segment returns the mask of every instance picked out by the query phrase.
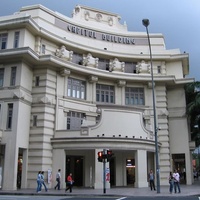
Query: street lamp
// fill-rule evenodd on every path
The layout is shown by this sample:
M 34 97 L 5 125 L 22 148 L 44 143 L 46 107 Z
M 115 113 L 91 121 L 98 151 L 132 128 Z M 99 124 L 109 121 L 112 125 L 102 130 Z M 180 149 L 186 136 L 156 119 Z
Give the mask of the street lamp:
M 157 125 L 156 114 L 155 97 L 154 80 L 153 72 L 152 57 L 151 47 L 149 35 L 148 28 L 149 23 L 150 25 L 149 19 L 143 19 L 142 21 L 143 25 L 147 28 L 146 29 L 148 40 L 148 42 L 150 54 L 150 59 L 151 75 L 152 90 L 153 102 L 153 108 L 154 120 L 154 124 L 155 140 L 155 146 L 156 162 L 156 171 L 157 187 L 157 193 L 160 193 L 160 172 L 159 167 L 158 150 L 158 146 L 157 133 L 158 129 Z

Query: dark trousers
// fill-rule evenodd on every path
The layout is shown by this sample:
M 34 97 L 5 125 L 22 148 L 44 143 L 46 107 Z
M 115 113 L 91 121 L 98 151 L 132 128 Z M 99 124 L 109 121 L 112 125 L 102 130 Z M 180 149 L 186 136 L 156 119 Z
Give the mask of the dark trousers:
M 66 190 L 65 191 L 69 190 L 71 194 L 72 191 L 72 188 L 73 184 L 69 182 L 67 182 L 66 185 Z
M 179 194 L 181 192 L 180 187 L 180 186 L 179 182 L 174 182 L 174 188 L 175 194 L 177 191 L 177 187 L 178 189 Z
M 42 184 L 40 185 L 43 185 L 45 189 L 45 191 L 49 191 L 48 190 L 44 181 L 40 183 Z
M 169 181 L 170 186 L 169 189 L 170 193 L 174 192 L 173 191 L 174 183 L 172 179 L 171 181 Z
M 56 184 L 55 189 L 58 188 L 59 191 L 60 189 L 60 179 L 56 179 L 57 183 L 57 186 Z
M 150 185 L 151 191 L 152 189 L 156 190 L 155 187 L 154 180 L 150 180 Z

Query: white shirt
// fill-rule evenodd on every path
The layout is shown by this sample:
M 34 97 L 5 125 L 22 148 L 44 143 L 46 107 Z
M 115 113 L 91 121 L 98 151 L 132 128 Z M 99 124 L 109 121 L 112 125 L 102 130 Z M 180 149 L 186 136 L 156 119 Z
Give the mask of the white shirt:
M 178 172 L 177 172 L 173 174 L 174 180 L 175 182 L 179 182 L 180 180 L 180 176 Z
M 56 175 L 56 178 L 61 178 L 61 175 L 59 171 Z

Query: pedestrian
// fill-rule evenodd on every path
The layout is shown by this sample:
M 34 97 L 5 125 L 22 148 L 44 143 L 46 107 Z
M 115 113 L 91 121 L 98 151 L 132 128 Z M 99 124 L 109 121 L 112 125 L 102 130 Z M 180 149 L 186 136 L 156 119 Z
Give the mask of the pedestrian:
M 174 185 L 174 181 L 173 174 L 171 171 L 169 174 L 169 178 L 168 176 L 170 187 L 169 188 L 170 194 L 172 194 Z
M 181 193 L 180 186 L 180 176 L 177 170 L 175 169 L 173 174 L 174 182 L 174 188 L 175 194 L 177 191 L 177 187 L 178 189 L 178 193 Z
M 69 190 L 71 194 L 72 190 L 72 189 L 74 181 L 73 181 L 72 177 L 72 173 L 70 173 L 67 178 L 66 187 L 65 193 L 68 189 Z
M 56 175 L 56 179 L 57 183 L 55 187 L 54 186 L 55 190 L 57 187 L 59 191 L 60 190 L 60 186 L 61 176 L 61 172 L 60 174 L 61 170 L 62 169 L 58 169 L 58 171 Z
M 155 187 L 154 178 L 154 174 L 152 168 L 149 173 L 149 180 L 151 191 L 152 189 L 156 190 Z
M 36 192 L 39 192 L 37 193 L 41 192 L 41 171 L 39 171 L 37 177 L 37 187 Z
M 46 193 L 48 190 L 45 183 L 44 178 L 44 171 L 42 171 L 41 174 L 41 187 L 43 185 L 45 189 Z

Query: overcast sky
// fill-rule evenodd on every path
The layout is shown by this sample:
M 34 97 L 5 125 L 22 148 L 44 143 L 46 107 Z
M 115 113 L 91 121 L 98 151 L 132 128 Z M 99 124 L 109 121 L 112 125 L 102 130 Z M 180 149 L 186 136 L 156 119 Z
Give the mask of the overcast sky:
M 79 4 L 115 13 L 120 15 L 122 24 L 126 21 L 129 31 L 146 31 L 144 26 L 142 24 L 142 19 L 147 18 L 150 20 L 149 33 L 161 33 L 165 36 L 166 49 L 175 49 L 179 48 L 181 52 L 185 52 L 189 53 L 190 73 L 188 77 L 195 78 L 196 81 L 200 81 L 200 71 L 199 73 L 200 65 L 200 0 L 56 0 L 2 0 L 0 7 L 0 16 L 13 14 L 15 12 L 19 11 L 21 7 L 28 5 L 41 4 L 50 9 L 58 12 L 70 17 L 74 7 Z

